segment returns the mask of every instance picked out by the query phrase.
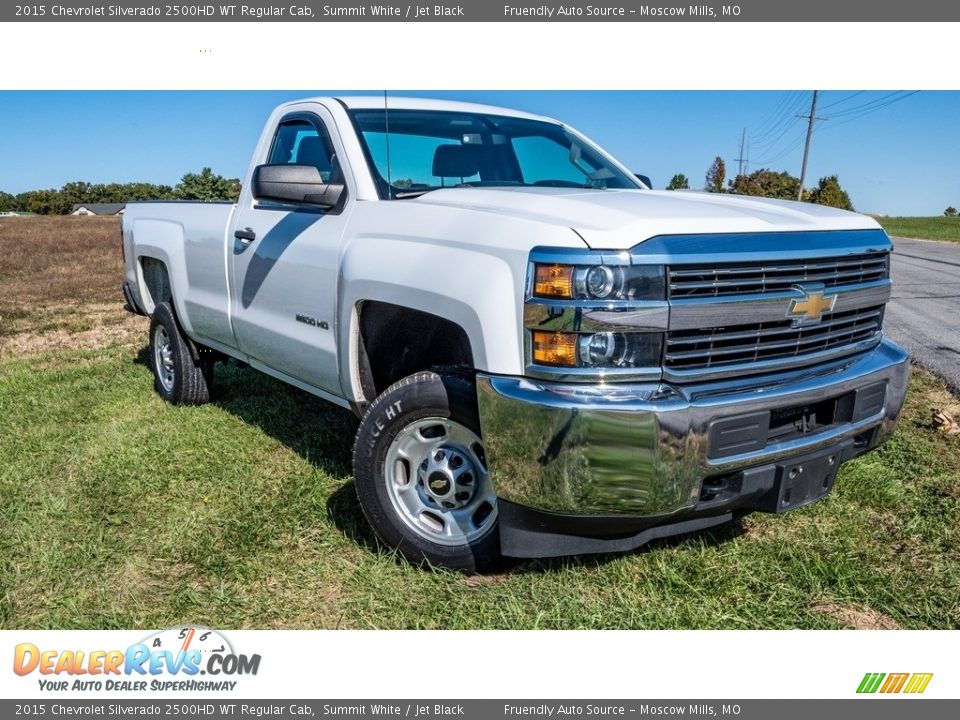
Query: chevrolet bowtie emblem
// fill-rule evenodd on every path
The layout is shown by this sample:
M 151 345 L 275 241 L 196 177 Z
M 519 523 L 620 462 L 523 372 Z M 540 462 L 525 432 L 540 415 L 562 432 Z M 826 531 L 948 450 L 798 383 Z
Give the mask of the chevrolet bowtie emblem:
M 825 295 L 823 290 L 813 290 L 799 286 L 794 288 L 804 293 L 804 298 L 792 298 L 786 317 L 794 320 L 795 325 L 814 323 L 819 322 L 822 318 L 823 313 L 833 311 L 838 295 Z

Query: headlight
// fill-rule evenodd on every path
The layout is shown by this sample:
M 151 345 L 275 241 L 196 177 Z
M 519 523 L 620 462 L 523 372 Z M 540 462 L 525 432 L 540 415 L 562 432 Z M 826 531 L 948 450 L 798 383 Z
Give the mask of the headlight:
M 615 332 L 581 333 L 539 331 L 533 330 L 531 334 L 532 361 L 537 364 L 558 367 L 577 367 L 603 369 L 628 368 L 646 368 L 660 365 L 663 337 L 662 333 L 638 332 Z
M 589 268 L 580 275 L 584 294 L 590 297 L 600 299 L 606 299 L 612 295 L 615 289 L 620 290 L 623 284 L 623 274 L 621 268 L 615 268 L 600 265 Z
M 665 267 L 661 265 L 586 265 L 546 264 L 536 263 L 534 272 L 533 297 L 552 299 L 625 301 L 660 300 L 665 299 Z

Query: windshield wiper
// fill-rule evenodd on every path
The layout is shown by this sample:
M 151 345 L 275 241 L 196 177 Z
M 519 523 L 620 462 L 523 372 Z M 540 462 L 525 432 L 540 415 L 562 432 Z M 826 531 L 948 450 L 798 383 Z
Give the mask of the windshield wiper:
M 529 186 L 523 183 L 508 181 L 489 181 L 477 183 L 465 182 L 454 185 L 449 185 L 422 189 L 393 192 L 392 199 L 407 199 L 419 197 L 425 194 L 436 190 L 484 187 L 524 187 Z
M 394 192 L 392 197 L 395 199 L 407 199 L 419 197 L 427 193 L 442 189 L 453 189 L 457 188 L 474 187 L 469 183 L 461 183 L 461 184 L 438 187 L 434 187 L 422 189 Z
M 415 198 L 441 188 L 428 188 L 430 189 L 417 190 L 413 191 L 395 192 L 393 194 L 393 199 L 410 199 Z

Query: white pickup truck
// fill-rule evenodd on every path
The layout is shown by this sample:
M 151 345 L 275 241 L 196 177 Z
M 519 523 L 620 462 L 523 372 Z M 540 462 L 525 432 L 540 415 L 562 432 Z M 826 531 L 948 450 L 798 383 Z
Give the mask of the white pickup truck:
M 497 567 L 505 557 L 536 557 L 629 550 L 657 538 L 708 528 L 750 511 L 783 512 L 819 499 L 831 490 L 841 464 L 890 438 L 902 408 L 909 372 L 908 355 L 881 333 L 884 308 L 890 297 L 889 239 L 871 218 L 816 205 L 720 194 L 656 191 L 575 129 L 555 120 L 499 108 L 427 99 L 316 98 L 282 105 L 270 117 L 253 154 L 238 203 L 139 203 L 128 205 L 123 220 L 126 307 L 151 317 L 150 353 L 157 391 L 172 403 L 199 404 L 211 398 L 215 362 L 232 358 L 353 411 L 361 418 L 352 460 L 362 510 L 382 542 L 412 560 L 475 572 Z

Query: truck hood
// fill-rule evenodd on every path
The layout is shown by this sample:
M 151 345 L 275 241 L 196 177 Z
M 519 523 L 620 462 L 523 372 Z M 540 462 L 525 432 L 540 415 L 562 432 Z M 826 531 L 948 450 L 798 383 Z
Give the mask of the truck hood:
M 709 233 L 714 234 L 768 232 L 876 229 L 879 225 L 870 217 L 819 205 L 782 200 L 700 192 L 637 190 L 599 190 L 527 187 L 503 187 L 479 188 L 464 187 L 436 190 L 420 197 L 412 202 L 456 207 L 567 227 L 579 234 L 591 249 L 628 249 L 650 238 L 661 235 Z

